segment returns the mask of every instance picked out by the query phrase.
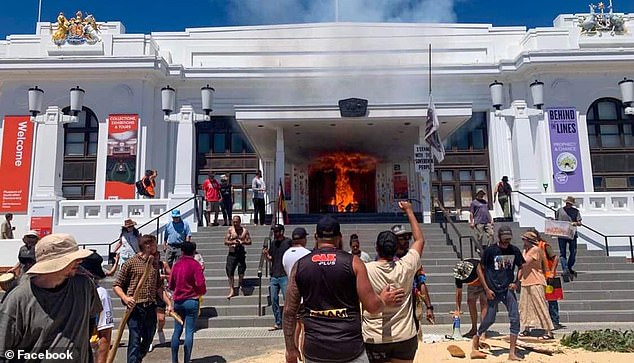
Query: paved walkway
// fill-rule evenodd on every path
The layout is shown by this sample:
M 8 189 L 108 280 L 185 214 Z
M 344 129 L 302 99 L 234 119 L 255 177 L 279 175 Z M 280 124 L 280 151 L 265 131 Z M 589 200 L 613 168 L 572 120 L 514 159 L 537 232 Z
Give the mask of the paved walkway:
M 270 332 L 265 328 L 220 328 L 216 329 L 204 329 L 197 332 L 195 336 L 194 350 L 192 363 L 219 363 L 232 362 L 240 359 L 262 355 L 272 350 L 284 349 L 283 335 L 281 331 Z M 558 338 L 575 330 L 582 331 L 600 329 L 619 329 L 623 330 L 634 329 L 634 322 L 616 323 L 569 323 L 566 328 L 555 332 Z M 156 346 L 153 352 L 148 354 L 146 361 L 151 362 L 170 362 L 171 356 L 169 341 L 172 334 L 171 330 L 166 329 L 165 334 L 168 340 L 165 344 L 158 344 L 158 340 L 155 340 Z M 426 334 L 444 335 L 451 334 L 452 325 L 437 325 L 435 326 L 424 326 L 423 331 Z M 508 324 L 494 324 L 490 331 L 508 334 Z M 126 347 L 122 346 L 119 350 L 115 362 L 120 363 L 125 362 Z M 470 329 L 464 326 L 461 330 L 463 334 Z M 128 332 L 125 332 L 122 342 L 126 342 Z M 180 352 L 181 358 L 183 349 L 181 345 Z

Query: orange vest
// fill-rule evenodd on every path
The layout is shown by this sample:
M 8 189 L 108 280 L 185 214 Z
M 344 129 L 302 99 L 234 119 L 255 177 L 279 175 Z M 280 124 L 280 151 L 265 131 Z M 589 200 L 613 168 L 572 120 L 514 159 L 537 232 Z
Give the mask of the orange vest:
M 154 197 L 155 197 L 155 181 L 148 178 L 149 177 L 144 177 L 145 180 L 146 178 L 149 182 L 149 185 L 147 185 L 146 186 L 145 181 L 143 183 L 149 196 Z
M 548 257 L 546 261 L 547 263 L 548 271 L 544 271 L 544 276 L 547 278 L 554 278 L 556 274 L 556 269 L 554 274 L 552 271 L 554 271 L 553 270 L 555 259 L 548 259 Z M 547 243 L 544 241 L 540 240 L 538 244 L 539 248 L 546 253 L 546 249 Z

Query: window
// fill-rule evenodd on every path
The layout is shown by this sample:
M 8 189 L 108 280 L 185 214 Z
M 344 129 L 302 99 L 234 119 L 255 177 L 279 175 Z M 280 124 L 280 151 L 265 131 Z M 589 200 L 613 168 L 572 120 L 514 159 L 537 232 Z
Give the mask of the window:
M 634 190 L 634 185 L 630 182 L 630 178 L 634 178 L 634 160 L 632 156 L 634 152 L 634 119 L 624 116 L 624 108 L 620 100 L 612 98 L 601 98 L 592 103 L 587 112 L 586 120 L 588 129 L 589 145 L 592 161 L 594 191 L 621 191 Z
M 64 159 L 62 183 L 62 188 L 63 196 L 68 199 L 95 199 L 96 162 L 97 158 L 99 123 L 93 111 L 85 106 L 82 111 L 78 116 L 78 122 L 65 124 L 64 127 Z M 66 107 L 63 111 L 64 114 L 70 114 L 70 108 Z

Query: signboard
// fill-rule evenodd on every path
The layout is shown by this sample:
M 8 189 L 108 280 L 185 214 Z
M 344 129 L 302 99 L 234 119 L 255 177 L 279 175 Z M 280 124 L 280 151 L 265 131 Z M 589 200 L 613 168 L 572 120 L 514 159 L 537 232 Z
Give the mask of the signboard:
M 395 200 L 405 200 L 409 198 L 408 187 L 408 179 L 407 175 L 403 173 L 400 169 L 400 164 L 394 164 L 393 169 L 393 194 Z
M 561 221 L 546 219 L 545 222 L 545 226 L 544 233 L 552 236 L 563 237 L 570 239 L 574 238 L 576 231 L 576 227 L 571 224 L 570 222 L 566 221 Z
M 0 164 L 0 213 L 26 213 L 28 209 L 30 177 L 32 158 L 33 137 L 34 131 L 34 123 L 31 122 L 29 116 L 7 116 L 4 118 L 2 150 Z
M 556 192 L 584 192 L 584 187 L 582 161 L 580 154 L 580 149 L 578 132 L 577 113 L 575 108 L 552 108 L 547 110 L 548 123 L 550 136 L 550 142 L 553 170 L 553 184 Z
M 414 144 L 414 156 L 415 170 L 417 173 L 430 172 L 434 172 L 434 164 L 431 147 L 418 144 Z
M 38 232 L 40 238 L 52 233 L 53 221 L 53 208 L 44 206 L 39 206 L 31 208 L 30 229 Z
M 108 116 L 108 140 L 107 144 L 108 150 L 106 161 L 105 199 L 135 199 L 135 187 L 138 135 L 138 115 L 134 114 L 113 114 Z

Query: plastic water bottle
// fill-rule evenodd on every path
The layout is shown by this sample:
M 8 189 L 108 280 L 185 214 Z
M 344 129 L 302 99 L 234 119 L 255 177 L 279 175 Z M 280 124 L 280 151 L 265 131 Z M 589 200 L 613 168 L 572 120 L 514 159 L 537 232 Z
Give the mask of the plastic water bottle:
M 460 316 L 457 314 L 453 316 L 452 338 L 452 339 L 457 340 L 462 340 L 462 336 L 460 330 Z

